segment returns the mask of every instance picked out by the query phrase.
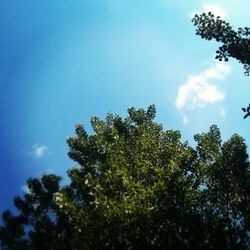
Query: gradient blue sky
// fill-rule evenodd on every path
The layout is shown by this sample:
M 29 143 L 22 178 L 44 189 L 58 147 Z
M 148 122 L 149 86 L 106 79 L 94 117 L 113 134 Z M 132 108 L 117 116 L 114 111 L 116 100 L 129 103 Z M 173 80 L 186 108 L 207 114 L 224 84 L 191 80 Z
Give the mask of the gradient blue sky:
M 216 11 L 236 27 L 250 25 L 249 18 L 250 0 L 235 1 L 163 0 L 45 0 L 41 1 L 29 0 L 8 0 L 0 2 L 0 139 L 0 211 L 12 206 L 12 196 L 23 193 L 26 179 L 31 176 L 40 176 L 44 173 L 52 172 L 65 176 L 66 170 L 76 164 L 67 158 L 66 138 L 74 134 L 74 123 L 82 123 L 91 132 L 89 118 L 94 115 L 104 118 L 108 112 L 116 113 L 125 116 L 128 107 L 145 108 L 151 104 L 155 104 L 158 110 L 157 121 L 163 124 L 165 128 L 177 129 L 181 131 L 184 140 L 188 140 L 192 143 L 193 134 L 207 131 L 210 125 L 217 124 L 221 129 L 223 138 L 227 139 L 234 133 L 240 133 L 250 145 L 249 120 L 243 120 L 241 108 L 249 103 L 250 94 L 250 78 L 244 76 L 242 65 L 232 60 L 226 64 L 218 64 L 213 59 L 217 44 L 213 42 L 207 42 L 196 36 L 191 20 L 192 13 L 209 10 Z

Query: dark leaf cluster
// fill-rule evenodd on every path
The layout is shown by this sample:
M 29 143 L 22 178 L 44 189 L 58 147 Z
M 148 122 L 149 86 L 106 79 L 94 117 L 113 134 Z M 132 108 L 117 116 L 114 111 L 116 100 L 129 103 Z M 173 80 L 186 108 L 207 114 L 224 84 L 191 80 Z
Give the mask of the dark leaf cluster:
M 223 20 L 219 17 L 220 16 L 216 17 L 210 12 L 207 13 L 203 13 L 199 15 L 196 14 L 192 20 L 192 21 L 196 27 L 196 34 L 207 40 L 211 40 L 213 39 L 222 44 L 216 52 L 216 58 L 220 61 L 224 60 L 227 61 L 231 57 L 236 59 L 244 65 L 245 74 L 249 76 L 250 74 L 250 27 L 239 28 L 236 32 L 229 23 Z
M 213 39 L 222 44 L 216 52 L 215 58 L 221 61 L 228 61 L 230 57 L 234 58 L 243 64 L 245 71 L 245 75 L 248 76 L 250 75 L 250 27 L 238 28 L 238 31 L 233 30 L 232 26 L 227 22 L 221 19 L 220 16 L 215 17 L 211 12 L 207 12 L 209 13 L 196 14 L 192 20 L 192 21 L 196 27 L 196 34 L 207 40 L 211 40 Z M 249 116 L 249 112 L 248 108 L 242 108 L 243 112 L 246 112 L 244 119 Z
M 242 108 L 242 111 L 246 113 L 244 116 L 244 119 L 248 117 L 249 115 L 250 117 L 250 103 L 247 108 Z

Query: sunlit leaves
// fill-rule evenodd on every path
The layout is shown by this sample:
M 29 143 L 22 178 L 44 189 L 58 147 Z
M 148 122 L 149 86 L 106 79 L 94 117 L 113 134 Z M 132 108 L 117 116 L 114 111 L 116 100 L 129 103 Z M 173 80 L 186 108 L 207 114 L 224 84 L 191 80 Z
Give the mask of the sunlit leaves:
M 27 183 L 28 191 L 23 197 L 16 197 L 13 202 L 20 213 L 15 216 L 7 210 L 3 215 L 0 231 L 0 239 L 4 249 L 63 249 L 171 249 L 249 249 L 250 209 L 249 201 L 250 175 L 248 156 L 245 141 L 239 135 L 234 135 L 227 141 L 222 143 L 219 127 L 212 126 L 208 132 L 194 136 L 197 146 L 193 148 L 181 140 L 180 131 L 164 130 L 163 126 L 154 121 L 156 111 L 153 105 L 146 110 L 130 108 L 126 119 L 109 113 L 104 121 L 94 116 L 91 120 L 93 131 L 89 136 L 82 125 L 75 125 L 75 135 L 67 140 L 69 147 L 69 155 L 78 165 L 68 170 L 69 181 L 68 185 L 60 186 L 60 177 L 53 175 L 45 175 L 40 178 L 30 178 Z

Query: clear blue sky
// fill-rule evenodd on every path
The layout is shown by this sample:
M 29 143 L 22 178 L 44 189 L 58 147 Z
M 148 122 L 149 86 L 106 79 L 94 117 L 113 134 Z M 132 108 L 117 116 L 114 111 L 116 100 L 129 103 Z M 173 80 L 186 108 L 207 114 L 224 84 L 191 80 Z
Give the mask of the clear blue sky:
M 0 2 L 0 128 L 0 211 L 12 206 L 12 197 L 23 192 L 26 178 L 40 176 L 44 173 L 53 172 L 66 177 L 66 170 L 76 164 L 67 158 L 66 138 L 74 134 L 74 123 L 82 123 L 91 132 L 89 118 L 94 115 L 104 118 L 108 112 L 116 113 L 125 116 L 128 107 L 145 108 L 151 104 L 155 104 L 158 110 L 157 121 L 163 124 L 166 129 L 170 128 L 180 130 L 184 139 L 191 142 L 194 134 L 207 131 L 211 124 L 217 124 L 221 129 L 223 138 L 227 140 L 234 132 L 242 135 L 250 146 L 250 119 L 243 121 L 241 108 L 250 102 L 250 78 L 244 76 L 242 65 L 232 60 L 225 64 L 217 64 L 213 58 L 217 45 L 213 42 L 207 42 L 196 36 L 191 20 L 192 13 L 211 10 L 221 14 L 235 27 L 250 26 L 249 14 L 250 0 L 233 1 L 165 0 L 53 0 L 34 1 L 28 0 L 6 0 Z

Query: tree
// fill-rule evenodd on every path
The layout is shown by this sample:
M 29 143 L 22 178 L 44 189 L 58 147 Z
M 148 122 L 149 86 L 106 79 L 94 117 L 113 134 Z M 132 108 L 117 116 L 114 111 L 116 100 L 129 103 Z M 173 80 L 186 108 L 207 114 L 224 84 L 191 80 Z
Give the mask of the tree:
M 2 216 L 3 220 L 3 225 L 0 229 L 0 238 L 2 249 L 9 249 L 13 250 L 26 249 L 35 249 L 39 250 L 50 249 L 70 249 L 70 245 L 68 245 L 67 238 L 64 237 L 65 231 L 70 235 L 69 226 L 63 215 L 60 212 L 59 208 L 55 202 L 54 195 L 60 189 L 59 184 L 61 177 L 52 174 L 50 175 L 45 175 L 40 178 L 30 178 L 27 182 L 28 192 L 26 192 L 23 198 L 19 197 L 14 197 L 14 203 L 16 207 L 20 212 L 20 215 L 15 216 L 8 210 L 4 212 Z
M 219 129 L 215 126 L 211 126 L 209 133 L 194 136 L 197 143 L 197 148 L 200 170 L 202 179 L 201 183 L 203 187 L 201 194 L 201 200 L 205 209 L 206 228 L 211 233 L 207 232 L 212 249 L 249 249 L 249 233 L 250 229 L 249 224 L 249 217 L 250 213 L 249 200 L 250 196 L 245 194 L 249 192 L 249 183 L 250 171 L 247 151 L 244 139 L 235 134 L 229 140 L 222 144 Z
M 164 131 L 162 127 L 153 121 L 156 112 L 154 106 L 150 106 L 147 111 L 132 108 L 128 110 L 129 116 L 125 119 L 109 114 L 105 122 L 93 116 L 91 122 L 95 135 L 88 136 L 82 125 L 76 125 L 76 136 L 69 139 L 68 143 L 70 147 L 69 156 L 82 167 L 70 169 L 69 174 L 71 181 L 71 187 L 74 191 L 73 196 L 69 196 L 63 192 L 59 193 L 57 197 L 58 203 L 67 214 L 75 226 L 80 250 L 80 245 L 88 249 L 146 249 L 166 247 L 170 249 L 187 248 L 184 238 L 189 224 L 185 222 L 192 213 L 192 180 L 188 177 L 189 164 L 194 156 L 194 152 L 187 144 L 181 143 L 179 131 Z M 166 232 L 169 236 L 166 239 Z
M 245 75 L 250 76 L 250 27 L 239 28 L 236 32 L 229 23 L 223 20 L 218 16 L 216 17 L 210 12 L 207 13 L 203 13 L 200 15 L 195 15 L 192 21 L 196 27 L 196 34 L 207 40 L 211 40 L 213 39 L 222 44 L 216 52 L 216 57 L 214 57 L 220 61 L 224 60 L 228 61 L 230 57 L 234 58 L 243 64 L 245 71 Z M 245 120 L 250 114 L 250 103 L 248 108 L 243 108 L 242 110 L 247 113 L 244 117 Z
M 208 132 L 195 136 L 196 148 L 190 147 L 187 142 L 181 142 L 180 131 L 166 130 L 154 120 L 157 111 L 152 104 L 147 110 L 130 108 L 126 119 L 110 113 L 104 121 L 94 116 L 91 120 L 93 134 L 89 136 L 82 125 L 76 125 L 76 135 L 68 139 L 69 157 L 77 162 L 77 166 L 68 171 L 70 183 L 60 188 L 60 177 L 53 175 L 28 180 L 29 193 L 15 199 L 15 204 L 21 213 L 15 216 L 6 211 L 3 215 L 3 224 L 0 228 L 0 238 L 3 249 L 165 249 L 249 249 L 250 214 L 249 199 L 250 178 L 249 173 L 250 168 L 244 140 L 236 134 L 226 142 L 222 143 L 219 129 L 213 125 Z
M 196 30 L 196 34 L 200 36 L 204 39 L 209 40 L 215 39 L 217 42 L 221 42 L 222 44 L 216 52 L 216 59 L 228 61 L 229 57 L 235 58 L 244 65 L 245 72 L 246 76 L 250 74 L 250 28 L 246 27 L 237 29 L 238 31 L 233 30 L 232 26 L 227 22 L 223 20 L 217 15 L 216 19 L 213 13 L 210 12 L 206 13 L 199 15 L 196 14 L 192 20 L 195 26 L 197 26 Z

